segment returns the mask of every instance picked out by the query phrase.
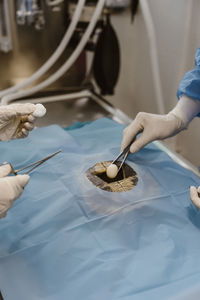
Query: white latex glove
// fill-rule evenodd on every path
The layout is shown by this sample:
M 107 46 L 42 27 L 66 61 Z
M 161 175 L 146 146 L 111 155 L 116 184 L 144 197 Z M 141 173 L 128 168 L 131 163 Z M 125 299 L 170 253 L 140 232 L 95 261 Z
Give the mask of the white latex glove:
M 9 175 L 11 171 L 11 167 L 7 164 L 8 165 L 0 166 L 0 218 L 1 218 L 5 217 L 8 210 L 12 205 L 14 201 L 15 200 L 21 195 L 24 190 L 24 188 L 27 184 L 29 181 L 30 176 L 26 175 L 8 176 Z
M 151 142 L 155 140 L 159 140 L 174 136 L 182 130 L 187 128 L 187 126 L 192 119 L 200 112 L 200 102 L 192 99 L 185 96 L 182 96 L 175 108 L 170 112 L 168 114 L 164 115 L 151 114 L 142 112 L 138 114 L 135 119 L 124 131 L 123 138 L 121 146 L 121 150 L 124 150 L 133 140 L 133 142 L 130 148 L 130 152 L 134 153 L 138 151 L 146 145 Z M 136 140 L 137 133 L 141 133 L 141 136 Z
M 0 106 L 0 140 L 3 141 L 7 141 L 12 139 L 21 138 L 28 136 L 30 130 L 31 131 L 34 127 L 34 123 L 35 119 L 34 112 L 36 111 L 37 105 L 36 105 L 29 103 L 25 103 L 27 104 L 15 104 L 4 106 Z
M 199 209 L 200 209 L 200 186 L 197 188 L 193 186 L 191 186 L 190 189 L 190 196 L 191 200 L 195 206 Z
M 130 148 L 130 153 L 134 153 L 138 151 L 146 145 L 151 142 L 155 140 L 166 139 L 164 138 L 170 137 L 176 134 L 184 128 L 184 125 L 181 119 L 170 113 L 166 115 L 161 115 L 151 114 L 142 112 L 137 115 L 135 119 L 129 126 L 125 128 L 123 135 L 122 145 L 121 146 L 121 150 L 125 150 L 126 145 L 127 147 L 132 140 L 133 142 Z M 136 137 L 138 133 L 142 133 L 140 137 L 136 141 Z

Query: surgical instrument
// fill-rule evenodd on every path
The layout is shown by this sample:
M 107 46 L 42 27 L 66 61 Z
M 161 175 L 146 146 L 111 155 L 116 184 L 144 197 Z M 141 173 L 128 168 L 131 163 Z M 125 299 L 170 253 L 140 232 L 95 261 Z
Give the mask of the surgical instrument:
M 7 162 L 6 162 L 2 164 L 1 163 L 1 167 L 3 165 L 9 164 L 11 168 L 11 174 L 17 175 L 22 171 L 27 169 L 30 168 L 27 172 L 23 173 L 25 174 L 28 174 L 34 170 L 36 168 L 42 164 L 46 161 L 53 157 L 62 151 L 63 150 L 59 150 L 55 152 L 42 159 L 38 161 L 21 168 L 16 170 L 14 169 L 11 163 Z
M 120 157 L 124 156 L 119 168 L 118 171 L 119 172 L 125 162 L 125 160 L 126 160 L 130 150 L 130 145 L 131 147 L 132 141 L 117 157 L 113 160 L 111 164 L 114 164 Z

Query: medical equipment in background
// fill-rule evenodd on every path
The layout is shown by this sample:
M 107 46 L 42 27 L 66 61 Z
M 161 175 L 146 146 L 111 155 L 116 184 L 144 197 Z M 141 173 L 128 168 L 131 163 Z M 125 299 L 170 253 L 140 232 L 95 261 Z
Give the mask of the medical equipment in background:
M 11 35 L 10 20 L 9 9 L 7 0 L 0 0 L 0 51 L 6 53 L 12 50 L 12 40 Z
M 106 53 L 109 54 L 110 67 L 106 70 L 107 65 L 103 60 L 103 65 L 105 65 L 105 72 L 95 72 L 95 78 L 104 94 L 113 94 L 113 86 L 116 84 L 119 72 L 119 47 L 116 35 L 111 25 L 109 17 L 110 10 L 120 7 L 125 7 L 129 1 L 123 4 L 119 1 L 113 1 L 110 3 L 109 1 L 101 0 L 97 3 L 93 0 L 87 1 L 83 10 L 83 7 L 86 1 L 82 0 L 77 2 L 73 1 L 45 1 L 18 0 L 17 3 L 17 9 L 16 13 L 18 25 L 23 26 L 34 24 L 34 28 L 41 29 L 42 27 L 38 25 L 38 21 L 42 15 L 43 17 L 43 24 L 45 23 L 43 10 L 49 7 L 56 6 L 67 2 L 68 6 L 68 14 L 71 21 L 64 37 L 56 50 L 43 66 L 30 77 L 16 85 L 0 92 L 1 97 L 9 95 L 3 99 L 2 103 L 8 103 L 13 100 L 33 94 L 47 87 L 56 81 L 65 74 L 86 47 L 86 51 L 92 44 L 94 52 L 95 44 L 92 39 L 97 30 L 102 31 L 102 33 L 98 34 L 101 38 L 95 40 L 100 40 L 101 48 L 110 44 L 108 38 L 110 37 L 113 42 L 114 48 L 110 47 L 111 52 L 107 47 L 102 49 L 107 49 Z M 68 45 L 69 41 L 75 50 L 63 66 L 55 73 L 37 86 L 27 90 L 18 92 L 20 88 L 23 88 L 37 80 L 54 65 Z M 104 55 L 99 52 L 95 60 L 96 62 L 100 58 L 104 59 Z M 79 43 L 77 47 L 73 45 L 73 40 L 78 38 Z M 106 8 L 106 21 L 103 20 L 104 10 L 104 5 Z M 100 81 L 98 75 L 98 74 L 102 73 L 104 77 L 108 76 L 107 80 L 101 76 Z M 108 32 L 107 41 L 102 43 L 106 35 L 105 32 Z M 73 34 L 74 34 L 71 42 L 70 40 Z M 10 92 L 14 95 L 9 96 Z M 108 82 L 111 87 L 108 87 Z M 118 55 L 111 55 L 115 53 Z M 105 87 L 105 82 L 107 86 Z
M 67 46 L 72 35 L 73 34 L 80 17 L 83 7 L 85 3 L 85 0 L 79 0 L 77 7 L 74 13 L 74 18 L 73 16 L 72 21 L 59 45 L 56 50 L 52 55 L 45 63 L 42 67 L 37 70 L 34 74 L 21 83 L 18 84 L 1 92 L 0 93 L 0 97 L 10 93 L 10 92 L 14 92 L 28 85 L 39 78 L 46 72 L 50 69 L 57 60 L 60 57 Z
M 156 38 L 155 29 L 152 17 L 149 6 L 148 0 L 140 0 L 141 9 L 142 11 L 145 24 L 149 43 L 150 49 L 150 54 L 152 70 L 153 80 L 156 99 L 157 107 L 158 107 L 158 111 L 161 115 L 165 113 L 164 100 L 162 88 L 161 78 L 160 73 L 158 57 L 157 44 Z
M 61 3 L 55 8 L 61 8 L 58 10 L 53 10 L 51 6 L 47 6 L 45 1 L 42 1 L 43 5 L 45 20 L 45 26 L 40 31 L 36 30 L 34 23 L 28 24 L 26 19 L 25 24 L 18 25 L 16 15 L 17 7 L 14 0 L 8 0 L 10 12 L 11 31 L 13 40 L 13 50 L 9 52 L 6 55 L 0 51 L 0 61 L 1 65 L 0 74 L 1 80 L 0 85 L 0 89 L 3 90 L 21 83 L 25 80 L 44 64 L 56 49 L 69 26 L 69 22 L 68 11 L 65 2 Z M 74 87 L 80 85 L 85 75 L 85 55 L 83 52 L 71 69 L 70 74 L 66 74 L 57 82 L 50 88 L 58 91 L 70 86 Z M 62 50 L 60 46 L 59 51 L 63 51 L 62 57 L 60 57 L 60 53 L 54 54 L 54 61 L 50 67 L 48 63 L 49 68 L 53 66 L 51 72 L 46 72 L 42 79 L 48 78 L 49 74 L 55 71 L 64 61 L 70 55 L 73 50 L 70 46 L 65 48 L 62 42 Z M 74 21 L 78 22 L 76 12 L 76 17 Z M 42 74 L 37 79 L 35 76 L 36 84 L 38 79 Z M 79 4 L 79 14 L 80 12 L 80 2 Z M 54 62 L 56 63 L 53 67 Z
M 17 7 L 16 16 L 16 20 L 19 25 L 23 25 L 26 23 L 29 25 L 34 24 L 35 28 L 35 29 L 40 30 L 44 27 L 45 23 L 44 14 L 42 7 L 42 1 L 32 0 L 17 0 Z
M 114 95 L 114 88 L 118 80 L 119 73 L 120 69 L 120 50 L 118 41 L 117 36 L 111 24 L 110 20 L 110 16 L 111 15 L 107 14 L 105 22 L 98 40 L 96 45 L 93 66 L 93 72 L 95 80 L 99 87 L 102 95 Z
M 84 49 L 91 35 L 95 29 L 96 26 L 103 9 L 104 8 L 105 0 L 99 0 L 96 6 L 93 14 L 90 21 L 87 26 L 87 27 L 78 44 L 75 49 L 70 56 L 60 68 L 52 75 L 47 79 L 41 83 L 26 91 L 19 92 L 13 95 L 9 95 L 4 97 L 5 99 L 1 102 L 4 103 L 4 104 L 12 100 L 13 100 L 31 95 L 45 88 L 56 81 L 58 79 L 68 71 Z
M 97 79 L 97 83 L 99 84 L 101 88 L 105 90 L 104 93 L 113 94 L 113 87 L 116 83 L 118 77 L 119 71 L 119 48 L 116 36 L 107 16 L 107 26 L 108 30 L 102 31 L 101 37 L 104 39 L 99 38 L 100 42 L 97 46 L 97 50 L 100 50 L 95 61 L 94 66 L 96 66 L 95 78 Z M 91 35 L 97 24 L 98 20 L 103 8 L 105 1 L 101 0 L 98 3 L 93 15 L 89 22 L 87 16 L 82 17 L 81 23 L 89 23 L 89 24 L 84 34 L 80 37 L 80 41 L 78 45 L 71 56 L 59 70 L 42 83 L 32 88 L 27 91 L 17 93 L 13 95 L 5 97 L 3 100 L 4 104 L 12 100 L 23 97 L 28 96 L 48 86 L 52 83 L 58 79 L 69 69 L 80 54 L 84 49 Z M 39 70 L 36 75 L 28 79 L 28 81 L 21 84 L 5 91 L 0 94 L 2 96 L 9 93 L 10 91 L 14 91 L 21 87 L 26 85 L 34 80 L 44 71 L 44 72 L 52 65 L 47 62 L 46 65 L 46 70 L 45 67 Z M 105 73 L 101 68 L 103 65 Z M 67 32 L 68 34 L 70 30 L 70 26 Z M 104 45 L 108 45 L 108 47 L 104 48 Z M 70 34 L 67 43 L 71 37 Z M 66 42 L 64 46 L 68 46 Z M 106 57 L 106 61 L 104 61 L 104 57 Z M 101 74 L 99 78 L 97 74 Z M 106 53 L 102 51 L 105 49 Z M 73 33 L 72 29 L 70 33 Z M 115 47 L 110 47 L 112 45 Z M 100 60 L 100 65 L 98 63 Z M 108 84 L 110 86 L 107 88 Z M 102 58 L 102 61 L 99 59 Z
M 72 66 L 83 53 L 88 49 L 94 51 L 95 55 L 94 54 L 93 74 L 101 94 L 113 94 L 116 83 L 119 75 L 120 63 L 120 57 L 119 46 L 116 34 L 112 27 L 110 20 L 110 14 L 113 8 L 118 9 L 120 1 L 113 1 L 99 0 L 98 2 L 91 0 L 86 1 L 86 6 L 81 8 L 84 3 L 80 1 L 77 3 L 72 0 L 66 1 L 46 1 L 46 7 L 63 4 L 67 1 L 69 16 L 70 14 L 70 8 L 73 4 L 76 8 L 74 11 L 74 16 L 66 32 L 66 34 L 56 51 L 44 65 L 35 73 L 23 82 L 0 92 L 0 97 L 3 97 L 1 103 L 4 105 L 17 100 L 28 97 L 45 89 L 59 80 Z M 141 0 L 140 2 L 146 26 L 149 41 L 155 92 L 159 112 L 164 114 L 164 104 L 160 77 L 155 31 L 149 7 L 146 0 Z M 72 45 L 72 53 L 57 71 L 38 84 L 25 90 L 18 90 L 32 84 L 51 68 L 51 67 L 57 60 L 69 44 Z M 39 11 L 41 16 L 42 1 L 26 0 L 28 1 L 19 1 L 21 4 L 25 2 L 31 17 L 27 19 L 29 25 L 33 20 Z M 131 0 L 132 19 L 133 13 L 137 12 L 138 0 Z M 93 80 L 81 82 L 87 82 L 89 86 L 89 90 L 94 89 Z M 78 91 L 83 90 L 87 90 L 84 85 L 80 84 Z M 48 97 L 44 97 L 43 101 L 39 100 L 40 103 L 48 102 Z M 59 100 L 55 96 L 55 102 Z M 86 64 L 86 58 L 84 57 L 85 66 Z M 125 1 L 123 7 L 127 5 Z M 24 6 L 22 6 L 22 11 L 24 11 Z M 80 16 L 80 14 L 83 8 L 83 12 Z M 75 28 L 78 22 L 78 26 L 75 30 Z M 75 36 L 75 45 L 73 42 Z M 22 15 L 27 15 L 22 13 Z M 43 2 L 44 9 L 45 7 Z

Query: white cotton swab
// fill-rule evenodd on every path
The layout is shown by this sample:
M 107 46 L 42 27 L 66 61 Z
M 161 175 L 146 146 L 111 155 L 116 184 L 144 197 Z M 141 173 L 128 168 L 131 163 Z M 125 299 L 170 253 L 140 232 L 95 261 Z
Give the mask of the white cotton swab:
M 34 113 L 33 111 L 33 116 L 38 118 L 43 117 L 46 113 L 46 108 L 41 104 L 36 104 L 36 107 Z
M 112 179 L 116 177 L 118 173 L 118 168 L 116 164 L 110 164 L 107 169 L 106 172 L 107 177 L 111 178 Z

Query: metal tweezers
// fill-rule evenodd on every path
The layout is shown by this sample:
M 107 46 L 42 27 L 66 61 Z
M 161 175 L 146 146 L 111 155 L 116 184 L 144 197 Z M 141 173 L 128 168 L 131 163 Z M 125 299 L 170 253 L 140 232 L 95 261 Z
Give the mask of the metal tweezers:
M 130 147 L 132 143 L 132 142 L 116 157 L 112 162 L 112 164 L 116 163 L 119 159 L 119 158 L 123 156 L 123 159 L 118 170 L 118 172 L 119 172 L 125 162 L 130 151 Z
M 53 157 L 62 151 L 60 150 L 57 151 L 46 157 L 34 163 L 28 165 L 19 169 L 15 170 L 12 165 L 11 163 L 7 162 L 3 163 L 3 165 L 8 164 L 10 165 L 12 170 L 10 171 L 15 175 L 16 175 L 22 171 L 27 169 L 30 168 L 32 169 L 30 169 L 25 173 L 23 174 L 28 174 L 36 168 L 42 164 L 49 159 Z

